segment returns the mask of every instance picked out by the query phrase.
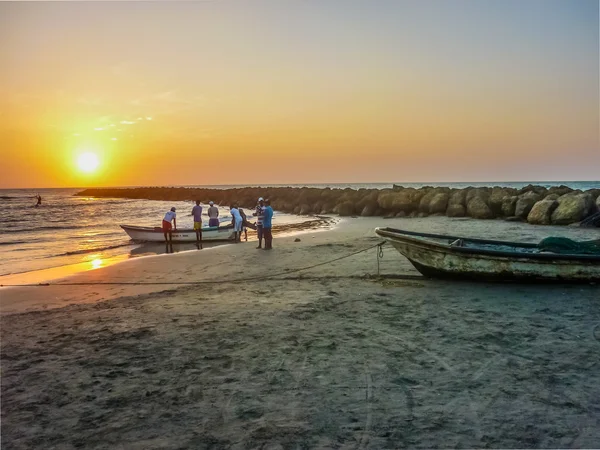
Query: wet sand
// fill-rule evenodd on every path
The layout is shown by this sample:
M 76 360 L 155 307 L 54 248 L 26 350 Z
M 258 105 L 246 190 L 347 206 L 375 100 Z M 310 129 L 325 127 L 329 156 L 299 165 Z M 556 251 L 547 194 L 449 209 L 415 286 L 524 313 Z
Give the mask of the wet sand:
M 549 235 L 564 235 L 582 239 L 597 235 L 597 231 L 439 217 L 422 219 L 350 219 L 329 231 L 275 239 L 273 252 L 255 250 L 252 242 L 203 251 L 140 258 L 70 277 L 64 281 L 178 281 L 174 285 L 58 286 L 0 289 L 2 308 L 2 448 L 176 449 L 181 448 L 285 449 L 308 448 L 592 448 L 600 446 L 600 287 L 593 285 L 518 285 L 373 278 L 377 270 L 375 249 L 314 269 L 292 274 L 293 269 L 333 259 L 376 244 L 374 226 L 394 226 L 417 230 L 534 241 Z M 380 273 L 419 275 L 406 260 L 390 247 L 385 247 Z M 240 282 L 235 280 L 288 271 L 276 280 Z M 182 283 L 201 280 L 221 282 L 199 286 Z

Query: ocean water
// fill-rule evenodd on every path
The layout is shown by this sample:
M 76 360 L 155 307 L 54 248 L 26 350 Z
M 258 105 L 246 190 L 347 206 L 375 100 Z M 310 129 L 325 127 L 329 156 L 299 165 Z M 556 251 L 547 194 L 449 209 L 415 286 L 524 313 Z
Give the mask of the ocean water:
M 82 189 L 56 189 L 20 190 L 0 190 L 0 276 L 88 262 L 94 267 L 104 260 L 121 255 L 132 257 L 164 253 L 166 248 L 161 244 L 145 244 L 133 243 L 119 225 L 160 226 L 165 213 L 174 205 L 177 209 L 177 228 L 191 228 L 193 224 L 191 213 L 194 202 L 161 201 L 78 197 L 73 195 Z M 307 220 L 292 215 L 275 213 L 274 224 L 292 223 Z M 196 249 L 193 244 L 177 244 L 172 247 L 175 252 Z M 219 208 L 221 217 L 230 219 L 229 208 Z M 36 200 L 34 196 L 39 193 L 42 197 L 42 207 L 35 207 Z M 245 211 L 249 216 L 253 211 Z
M 164 253 L 163 244 L 143 244 L 133 243 L 119 225 L 126 224 L 145 226 L 160 226 L 164 214 L 174 205 L 178 209 L 178 228 L 192 227 L 191 209 L 193 202 L 181 202 L 77 197 L 73 195 L 83 189 L 19 189 L 15 190 L 0 190 L 0 276 L 88 262 L 92 268 L 101 265 L 101 261 L 115 257 L 133 257 Z M 484 183 L 397 183 L 406 187 L 441 186 L 460 188 L 471 186 L 502 186 L 519 188 L 525 186 L 530 182 L 488 182 Z M 332 184 L 284 185 L 293 187 L 370 188 L 391 188 L 393 183 Z M 548 187 L 564 184 L 578 190 L 600 188 L 600 181 L 552 182 L 531 182 Z M 308 219 L 275 212 L 274 222 L 278 224 L 302 222 Z M 174 245 L 174 251 L 193 250 L 193 245 Z M 36 201 L 34 196 L 39 193 L 44 200 L 41 207 L 34 207 Z M 228 209 L 220 208 L 221 217 L 229 217 Z M 197 186 L 211 188 L 227 188 L 240 186 Z

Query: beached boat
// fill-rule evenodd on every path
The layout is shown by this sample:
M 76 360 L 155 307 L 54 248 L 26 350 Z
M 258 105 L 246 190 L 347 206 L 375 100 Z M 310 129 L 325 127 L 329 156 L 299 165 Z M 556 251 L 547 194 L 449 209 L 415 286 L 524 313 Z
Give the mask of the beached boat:
M 451 236 L 414 232 L 389 228 L 376 228 L 375 232 L 386 239 L 424 275 L 430 277 L 485 280 L 546 281 L 582 282 L 600 281 L 600 254 L 570 253 L 555 253 L 546 251 L 537 244 L 521 243 L 480 239 L 473 239 Z M 586 242 L 597 248 L 599 241 Z
M 120 225 L 123 230 L 130 236 L 132 240 L 143 242 L 164 242 L 164 234 L 162 228 L 158 227 L 147 227 L 124 225 Z M 204 227 L 202 230 L 202 241 L 226 241 L 234 239 L 234 233 L 232 224 L 227 226 L 211 227 Z M 172 231 L 172 236 L 173 242 L 196 242 L 196 232 L 192 229 L 178 229 Z

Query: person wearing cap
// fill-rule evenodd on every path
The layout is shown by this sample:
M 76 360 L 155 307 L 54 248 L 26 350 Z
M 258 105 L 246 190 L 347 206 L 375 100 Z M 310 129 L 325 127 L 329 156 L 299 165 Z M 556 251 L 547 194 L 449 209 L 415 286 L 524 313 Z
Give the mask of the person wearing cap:
M 165 242 L 172 241 L 172 229 L 176 229 L 176 208 L 172 207 L 165 215 L 162 222 L 162 227 L 164 234 Z M 171 223 L 171 222 L 173 222 L 173 227 Z
M 261 197 L 259 197 L 257 205 L 253 214 L 253 216 L 257 217 L 256 228 L 257 229 L 258 245 L 256 248 L 258 249 L 262 248 L 263 232 L 264 207 L 264 199 Z
M 209 217 L 209 222 L 208 226 L 211 227 L 218 227 L 219 225 L 219 221 L 218 216 L 219 214 L 218 207 L 214 206 L 214 202 L 210 200 L 209 205 L 209 207 L 207 211 L 207 213 Z
M 264 202 L 265 205 L 263 215 L 264 213 L 263 222 L 263 232 L 265 243 L 265 250 L 272 250 L 272 224 L 273 210 L 270 204 L 270 200 L 266 199 Z

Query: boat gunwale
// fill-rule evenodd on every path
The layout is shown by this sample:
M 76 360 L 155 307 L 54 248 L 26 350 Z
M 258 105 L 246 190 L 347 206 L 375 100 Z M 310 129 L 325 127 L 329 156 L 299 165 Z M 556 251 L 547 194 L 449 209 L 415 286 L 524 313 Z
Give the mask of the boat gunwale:
M 161 229 L 156 229 L 157 227 L 147 227 L 127 225 L 119 225 L 123 230 L 127 231 L 129 229 L 135 231 L 158 233 L 162 234 L 165 232 Z M 201 228 L 203 232 L 225 230 L 229 230 L 234 228 L 231 224 L 226 226 L 210 227 Z M 172 229 L 171 232 L 178 232 L 185 233 L 194 232 L 197 230 L 191 229 L 183 229 L 179 228 L 177 229 Z
M 465 254 L 477 256 L 504 257 L 538 261 L 558 260 L 576 262 L 595 262 L 600 263 L 600 256 L 579 254 L 535 253 L 525 253 L 473 248 L 467 247 L 454 247 L 449 244 L 443 244 L 438 242 L 416 239 L 414 236 L 429 238 L 444 239 L 452 240 L 461 239 L 465 241 L 483 244 L 501 245 L 505 246 L 527 248 L 538 248 L 537 244 L 525 243 L 516 243 L 505 241 L 491 240 L 425 233 L 414 232 L 386 227 L 376 227 L 375 232 L 380 236 L 389 238 L 392 240 L 404 241 L 411 244 L 417 244 L 426 248 L 434 249 L 448 253 Z

